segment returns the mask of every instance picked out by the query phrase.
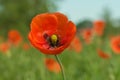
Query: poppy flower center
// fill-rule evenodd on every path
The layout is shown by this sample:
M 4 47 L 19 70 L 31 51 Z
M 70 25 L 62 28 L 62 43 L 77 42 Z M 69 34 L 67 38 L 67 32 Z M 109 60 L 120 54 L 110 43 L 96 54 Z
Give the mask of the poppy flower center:
M 50 47 L 58 47 L 59 45 L 59 40 L 58 36 L 54 34 L 50 36 L 48 34 L 44 34 L 44 37 L 48 43 Z

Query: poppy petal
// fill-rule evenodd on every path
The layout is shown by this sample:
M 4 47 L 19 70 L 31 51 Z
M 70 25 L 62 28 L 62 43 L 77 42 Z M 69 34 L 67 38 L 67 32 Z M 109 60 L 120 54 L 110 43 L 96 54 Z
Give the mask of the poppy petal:
M 75 35 L 76 33 L 76 27 L 74 23 L 70 21 L 69 21 L 67 25 L 66 36 L 67 37 L 69 38 L 67 39 L 71 41 Z
M 46 13 L 47 14 L 43 14 L 37 15 L 37 16 L 33 18 L 32 22 L 37 24 L 40 28 L 40 29 L 45 30 L 52 30 L 50 29 L 54 30 L 52 29 L 56 30 L 57 26 L 58 23 L 57 18 L 55 15 Z M 35 26 L 30 26 L 33 27 Z
M 57 28 L 63 28 L 64 29 L 63 25 L 64 26 L 68 21 L 68 18 L 64 15 L 58 12 L 57 12 L 53 14 L 57 17 L 58 21 L 58 25 L 59 27 Z

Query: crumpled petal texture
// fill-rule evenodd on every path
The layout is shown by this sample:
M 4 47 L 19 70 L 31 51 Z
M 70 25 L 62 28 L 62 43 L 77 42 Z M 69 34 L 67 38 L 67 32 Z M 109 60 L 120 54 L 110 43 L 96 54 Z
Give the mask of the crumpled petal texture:
M 68 19 L 64 14 L 57 12 L 53 13 L 46 13 L 40 14 L 36 16 L 33 18 L 30 26 L 31 30 L 29 33 L 28 37 L 32 45 L 42 52 L 42 53 L 47 54 L 54 54 L 52 55 L 60 54 L 64 49 L 68 47 L 74 37 L 76 33 L 76 28 L 75 24 L 71 21 L 68 21 Z M 59 42 L 60 46 L 56 47 L 51 47 L 44 36 L 46 33 L 49 37 L 50 36 L 54 34 L 58 36 L 59 40 Z

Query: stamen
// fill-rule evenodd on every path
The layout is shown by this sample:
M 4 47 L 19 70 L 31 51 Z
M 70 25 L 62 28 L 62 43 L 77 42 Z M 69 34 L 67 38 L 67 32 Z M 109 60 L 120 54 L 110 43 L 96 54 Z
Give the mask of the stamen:
M 46 32 L 43 36 L 48 43 L 50 47 L 56 47 L 60 46 L 59 41 L 59 40 L 58 36 L 54 34 L 50 36 L 49 36 Z
M 57 46 L 58 39 L 57 35 L 53 34 L 50 38 L 51 39 L 51 43 L 53 46 Z

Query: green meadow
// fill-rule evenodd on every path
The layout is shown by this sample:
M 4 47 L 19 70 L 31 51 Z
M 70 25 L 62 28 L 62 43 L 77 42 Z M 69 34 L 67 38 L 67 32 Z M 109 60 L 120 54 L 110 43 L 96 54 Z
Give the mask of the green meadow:
M 28 34 L 30 31 L 30 25 L 33 18 L 35 16 L 38 14 L 45 13 L 60 12 L 58 4 L 61 5 L 64 0 L 0 0 L 0 80 L 63 80 L 62 73 L 62 71 L 56 72 L 49 70 L 47 65 L 46 64 L 45 59 L 50 58 L 54 59 L 56 61 L 55 55 L 46 55 L 37 49 L 32 45 L 28 39 Z M 76 42 L 72 44 L 72 48 L 70 48 L 71 45 L 67 48 L 60 54 L 58 54 L 58 56 L 62 63 L 64 70 L 66 78 L 66 80 L 120 80 L 120 17 L 114 18 L 114 14 L 111 13 L 113 13 L 112 8 L 106 7 L 102 9 L 98 15 L 100 17 L 95 20 L 91 18 L 79 19 L 77 22 L 73 21 L 76 26 L 77 31 L 76 32 L 76 36 L 80 39 Z M 86 37 L 82 35 L 81 36 L 83 30 L 88 29 L 93 29 L 94 25 L 94 21 L 96 21 L 97 20 L 101 20 L 105 22 L 105 25 L 103 31 L 103 35 L 99 36 L 94 33 L 93 35 L 87 34 L 88 38 L 90 38 L 90 43 L 86 43 L 85 39 L 82 37 Z M 9 31 L 12 30 L 17 30 L 20 34 L 21 36 L 14 40 L 20 40 L 20 43 L 15 41 L 11 42 L 9 38 Z M 119 36 L 118 42 L 115 43 L 115 47 L 111 43 L 111 39 L 115 37 Z M 73 19 L 69 15 L 69 13 L 63 11 L 64 13 L 68 18 L 69 20 Z M 119 53 L 116 53 L 113 49 L 113 47 L 117 49 L 119 50 Z M 93 11 L 89 9 L 87 15 L 92 15 L 88 13 Z M 74 5 L 70 5 L 69 9 L 73 12 L 70 8 L 75 6 Z M 29 44 L 26 46 L 24 46 L 24 42 L 25 43 Z M 103 51 L 99 53 L 98 49 L 99 50 Z M 17 35 L 15 34 L 14 33 L 11 36 Z M 85 3 L 91 3 L 89 1 Z M 82 9 L 86 11 L 88 10 L 84 9 Z M 53 66 L 50 63 L 51 67 Z M 80 7 L 84 7 L 80 5 Z M 78 15 L 74 15 L 75 17 Z M 51 46 L 54 47 L 54 45 Z M 118 8 L 117 6 L 116 9 Z M 65 7 L 64 10 L 66 9 Z M 65 31 L 68 32 L 70 31 Z M 77 49 L 78 51 L 75 50 Z

